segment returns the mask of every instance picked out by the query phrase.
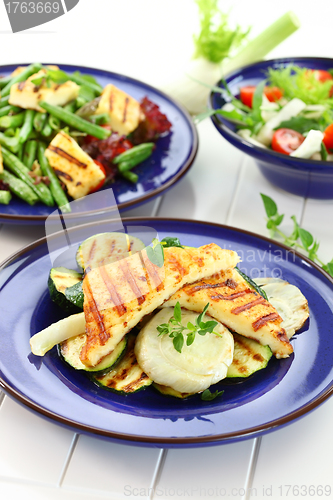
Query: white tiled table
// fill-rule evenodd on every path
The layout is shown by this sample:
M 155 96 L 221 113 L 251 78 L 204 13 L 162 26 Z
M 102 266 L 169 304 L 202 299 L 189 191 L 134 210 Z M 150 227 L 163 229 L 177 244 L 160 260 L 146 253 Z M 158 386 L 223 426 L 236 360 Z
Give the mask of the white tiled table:
M 261 438 L 209 448 L 163 450 L 114 444 L 90 437 L 80 436 L 43 420 L 1 394 L 0 417 L 0 499 L 90 500 L 95 499 L 188 497 L 193 499 L 224 498 L 242 499 L 291 498 L 297 495 L 297 486 L 333 486 L 333 465 L 332 398 L 301 420 Z M 12 35 L 0 9 L 0 38 L 6 48 L 2 59 L 3 63 L 35 60 L 67 62 L 94 66 L 126 73 L 154 84 L 162 83 L 158 79 L 181 67 L 191 51 L 190 37 L 195 25 L 195 14 L 191 0 L 100 0 L 96 2 L 81 0 L 79 5 L 68 15 L 34 31 Z M 190 218 L 222 223 L 267 235 L 260 192 L 270 195 L 286 215 L 284 226 L 287 232 L 292 228 L 288 218 L 293 215 L 321 241 L 320 254 L 323 260 L 329 261 L 333 255 L 333 201 L 305 200 L 276 189 L 263 178 L 252 161 L 241 154 L 222 139 L 210 122 L 206 121 L 198 126 L 200 144 L 198 156 L 188 175 L 165 195 L 127 214 Z M 273 52 L 273 56 L 298 55 L 315 55 L 330 56 L 330 26 L 333 8 L 328 0 L 318 1 L 318 10 L 307 8 L 303 2 L 282 0 L 275 9 L 267 9 L 268 3 L 263 0 L 233 2 L 239 23 L 254 24 L 257 32 L 289 8 L 295 10 L 301 19 L 303 28 Z M 0 229 L 0 261 L 19 249 L 44 235 L 44 227 L 2 225 Z M 147 54 L 149 35 L 155 37 L 156 43 L 152 44 Z M 285 485 L 296 486 L 288 494 Z M 90 11 L 98 25 L 90 21 Z M 133 55 L 133 45 L 140 57 Z M 168 23 L 174 26 L 171 35 Z

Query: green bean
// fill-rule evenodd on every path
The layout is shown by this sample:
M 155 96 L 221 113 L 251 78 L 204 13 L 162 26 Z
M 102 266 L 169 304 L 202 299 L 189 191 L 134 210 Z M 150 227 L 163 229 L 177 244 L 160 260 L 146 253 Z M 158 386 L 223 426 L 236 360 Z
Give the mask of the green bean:
M 26 167 L 30 170 L 32 169 L 32 166 L 36 158 L 37 147 L 39 142 L 33 139 L 26 142 L 24 150 L 23 161 Z
M 10 191 L 0 190 L 0 204 L 3 204 L 8 205 L 11 200 L 12 197 Z
M 89 121 L 93 123 L 99 125 L 104 125 L 109 123 L 110 119 L 110 117 L 108 113 L 102 113 L 104 114 L 92 115 L 89 117 Z
M 9 105 L 9 100 L 10 96 L 8 96 L 10 95 L 6 96 L 0 99 L 0 108 L 2 108 L 8 105 Z
M 149 153 L 148 157 L 152 152 L 153 146 L 154 148 L 154 143 L 150 142 L 151 143 L 144 143 L 127 150 L 116 157 L 114 158 L 113 163 L 116 164 L 120 163 L 124 161 L 130 161 L 137 156 L 139 156 L 145 153 L 149 152 Z
M 14 128 L 19 127 L 23 124 L 25 116 L 24 112 L 11 116 L 4 116 L 0 117 L 0 128 L 6 129 L 7 128 Z
M 54 204 L 53 198 L 50 191 L 46 185 L 42 183 L 42 182 L 36 185 L 33 183 L 33 179 L 29 175 L 29 170 L 16 156 L 9 152 L 6 148 L 2 147 L 2 153 L 4 162 L 9 170 L 13 173 L 20 179 L 24 182 L 33 190 L 40 200 L 44 202 L 47 206 L 53 206 Z
M 0 177 L 9 187 L 10 191 L 14 193 L 17 196 L 25 201 L 30 205 L 34 205 L 38 201 L 38 197 L 30 187 L 24 182 L 18 178 L 8 172 L 8 171 L 4 170 L 0 176 Z
M 9 129 L 5 129 L 3 133 L 6 137 L 13 137 L 17 138 L 20 129 L 18 128 L 19 129 L 11 128 L 7 128 Z
M 53 130 L 59 130 L 61 125 L 61 123 L 59 119 L 51 115 L 50 115 L 48 119 L 48 122 L 50 126 Z
M 111 135 L 111 131 L 89 122 L 72 113 L 69 112 L 60 107 L 51 105 L 45 102 L 41 101 L 39 104 L 40 106 L 54 116 L 55 116 L 73 128 L 89 134 L 99 139 L 105 139 Z
M 35 114 L 35 110 L 27 109 L 25 112 L 25 116 L 23 125 L 20 131 L 18 139 L 19 143 L 23 144 L 27 139 L 29 135 L 33 128 L 33 122 Z
M 2 108 L 0 108 L 0 117 L 6 116 L 10 114 L 8 113 L 12 113 L 13 114 L 19 112 L 17 111 L 21 111 L 21 108 L 20 108 L 16 106 L 9 105 Z
M 76 99 L 76 106 L 78 109 L 82 107 L 88 103 L 90 101 L 87 101 L 84 97 L 80 96 L 79 95 Z
M 11 75 L 7 75 L 7 76 L 0 78 L 0 89 L 4 88 L 10 81 L 13 77 Z
M 21 161 L 22 161 L 24 149 L 24 144 L 20 143 L 22 144 L 19 144 L 19 148 L 17 154 L 18 159 Z
M 151 154 L 149 151 L 147 152 L 142 154 L 132 158 L 132 159 L 118 163 L 118 169 L 120 173 L 123 173 L 130 170 L 138 165 L 148 158 Z
M 74 113 L 76 110 L 77 109 L 76 100 L 74 100 L 70 102 L 64 106 L 64 109 L 67 111 Z
M 68 75 L 68 76 L 71 81 L 73 81 L 79 85 L 83 85 L 89 87 L 96 93 L 100 95 L 103 90 L 103 89 L 99 84 L 95 83 L 92 82 L 84 78 L 83 76 L 75 74 L 73 74 Z
M 28 66 L 21 72 L 15 76 L 11 78 L 4 88 L 3 88 L 1 93 L 2 97 L 4 97 L 10 94 L 10 90 L 12 86 L 16 83 L 24 81 L 30 76 L 35 73 L 36 73 L 42 68 L 41 64 L 36 63 Z
M 62 212 L 70 212 L 71 210 L 67 197 L 62 188 L 59 180 L 54 171 L 50 165 L 46 156 L 45 155 L 46 146 L 40 142 L 38 144 L 38 158 L 39 162 L 43 175 L 48 177 L 50 181 L 50 190 L 55 201 L 59 207 L 61 207 Z
M 41 132 L 41 131 L 45 125 L 45 122 L 46 124 L 48 117 L 48 113 L 36 112 L 33 123 L 34 127 L 37 132 Z
M 126 171 L 122 173 L 122 176 L 133 183 L 137 183 L 138 181 L 138 175 L 130 171 Z
M 41 131 L 41 135 L 45 137 L 46 138 L 50 137 L 53 131 L 52 127 L 51 127 L 48 118 L 42 130 Z
M 17 153 L 19 149 L 19 145 L 18 140 L 16 137 L 8 137 L 1 132 L 0 133 L 0 145 L 7 147 L 11 152 L 16 153 Z

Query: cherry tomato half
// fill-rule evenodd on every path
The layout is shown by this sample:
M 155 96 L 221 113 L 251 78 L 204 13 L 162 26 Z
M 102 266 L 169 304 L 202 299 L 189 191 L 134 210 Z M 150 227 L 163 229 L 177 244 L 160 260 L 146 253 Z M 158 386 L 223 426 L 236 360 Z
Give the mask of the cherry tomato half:
M 289 155 L 299 147 L 305 139 L 303 135 L 298 132 L 291 129 L 282 128 L 277 130 L 276 130 L 273 136 L 272 142 L 271 146 L 274 151 L 284 154 Z
M 324 70 L 312 70 L 312 72 L 314 76 L 317 81 L 324 82 L 328 80 L 333 80 L 333 76 L 328 72 Z
M 325 129 L 324 134 L 323 142 L 329 152 L 333 152 L 333 124 L 331 124 Z
M 106 171 L 105 168 L 102 163 L 96 160 L 94 160 L 94 163 L 100 168 L 104 175 L 105 176 L 104 179 L 102 179 L 98 185 L 90 190 L 90 193 L 93 193 L 101 189 L 104 184 L 106 175 Z
M 249 86 L 245 87 L 240 88 L 240 98 L 243 104 L 251 108 L 252 108 L 252 104 L 254 92 L 255 92 L 256 88 L 255 86 Z M 274 102 L 277 101 L 282 98 L 283 94 L 281 90 L 277 87 L 265 87 L 264 89 L 264 93 L 267 98 L 270 102 Z
M 101 140 L 93 136 L 88 134 L 89 135 L 85 136 L 83 141 L 85 144 L 89 144 L 96 141 L 97 141 Z M 111 125 L 107 124 L 103 124 L 105 125 L 99 125 L 103 128 L 108 129 L 106 130 L 111 130 Z

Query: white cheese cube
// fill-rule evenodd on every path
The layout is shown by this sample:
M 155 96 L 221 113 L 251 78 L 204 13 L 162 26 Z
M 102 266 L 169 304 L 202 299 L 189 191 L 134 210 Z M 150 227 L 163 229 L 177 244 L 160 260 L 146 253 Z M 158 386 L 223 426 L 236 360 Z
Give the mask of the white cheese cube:
M 46 150 L 45 154 L 51 166 L 59 178 L 65 185 L 69 194 L 72 198 L 77 199 L 85 196 L 95 188 L 105 179 L 105 175 L 88 154 L 86 154 L 74 139 L 67 134 L 61 131 L 53 139 Z
M 144 116 L 141 110 L 139 102 L 120 89 L 109 83 L 104 89 L 96 112 L 96 114 L 108 113 L 110 117 L 110 124 L 113 131 L 117 132 L 121 135 L 128 135 L 137 128 L 139 124 L 144 118 Z
M 74 99 L 76 99 L 79 93 L 79 86 L 70 80 L 62 84 L 56 84 L 55 82 L 51 82 L 49 87 L 44 83 L 39 86 L 35 85 L 33 81 L 42 77 L 47 73 L 43 69 L 31 76 L 25 81 L 14 84 L 11 88 L 9 102 L 12 105 L 18 106 L 25 109 L 33 109 L 42 112 L 46 112 L 37 104 L 41 101 L 44 101 L 50 104 L 55 105 L 62 106 Z

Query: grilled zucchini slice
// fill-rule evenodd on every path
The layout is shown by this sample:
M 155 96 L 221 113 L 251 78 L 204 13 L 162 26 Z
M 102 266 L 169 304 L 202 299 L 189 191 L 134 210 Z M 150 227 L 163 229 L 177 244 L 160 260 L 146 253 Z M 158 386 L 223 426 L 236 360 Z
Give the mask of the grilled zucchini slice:
M 74 285 L 81 284 L 83 278 L 81 274 L 76 271 L 68 269 L 64 267 L 56 267 L 51 269 L 48 280 L 48 287 L 51 299 L 54 302 L 67 312 L 72 313 L 78 312 L 83 309 L 83 304 L 81 307 L 72 300 L 65 296 L 66 290 Z
M 122 259 L 140 251 L 145 248 L 145 244 L 138 238 L 124 233 L 110 232 L 108 233 L 100 233 L 90 237 L 83 242 L 79 247 L 76 256 L 77 263 L 84 271 L 106 265 Z
M 136 336 L 132 334 L 128 334 L 128 343 L 126 352 L 120 361 L 109 372 L 104 375 L 93 375 L 93 380 L 100 386 L 111 391 L 123 394 L 127 394 L 136 392 L 149 386 L 152 384 L 152 380 L 145 374 L 138 364 L 134 352 L 134 348 Z
M 177 391 L 173 388 L 158 384 L 154 382 L 153 386 L 157 391 L 163 395 L 168 396 L 175 397 L 180 399 L 184 399 L 196 393 L 184 393 Z
M 233 333 L 234 339 L 234 351 L 233 360 L 227 371 L 227 378 L 245 378 L 262 369 L 266 367 L 269 360 L 272 356 L 272 352 L 269 346 L 264 346 L 255 340 L 250 339 L 238 334 Z
M 122 356 L 125 352 L 127 343 L 127 339 L 125 338 L 121 341 L 111 353 L 103 358 L 100 363 L 94 367 L 88 367 L 81 362 L 80 355 L 81 350 L 86 341 L 87 335 L 84 333 L 63 341 L 59 346 L 59 353 L 67 363 L 77 370 L 83 370 L 91 372 L 104 372 L 112 367 Z

